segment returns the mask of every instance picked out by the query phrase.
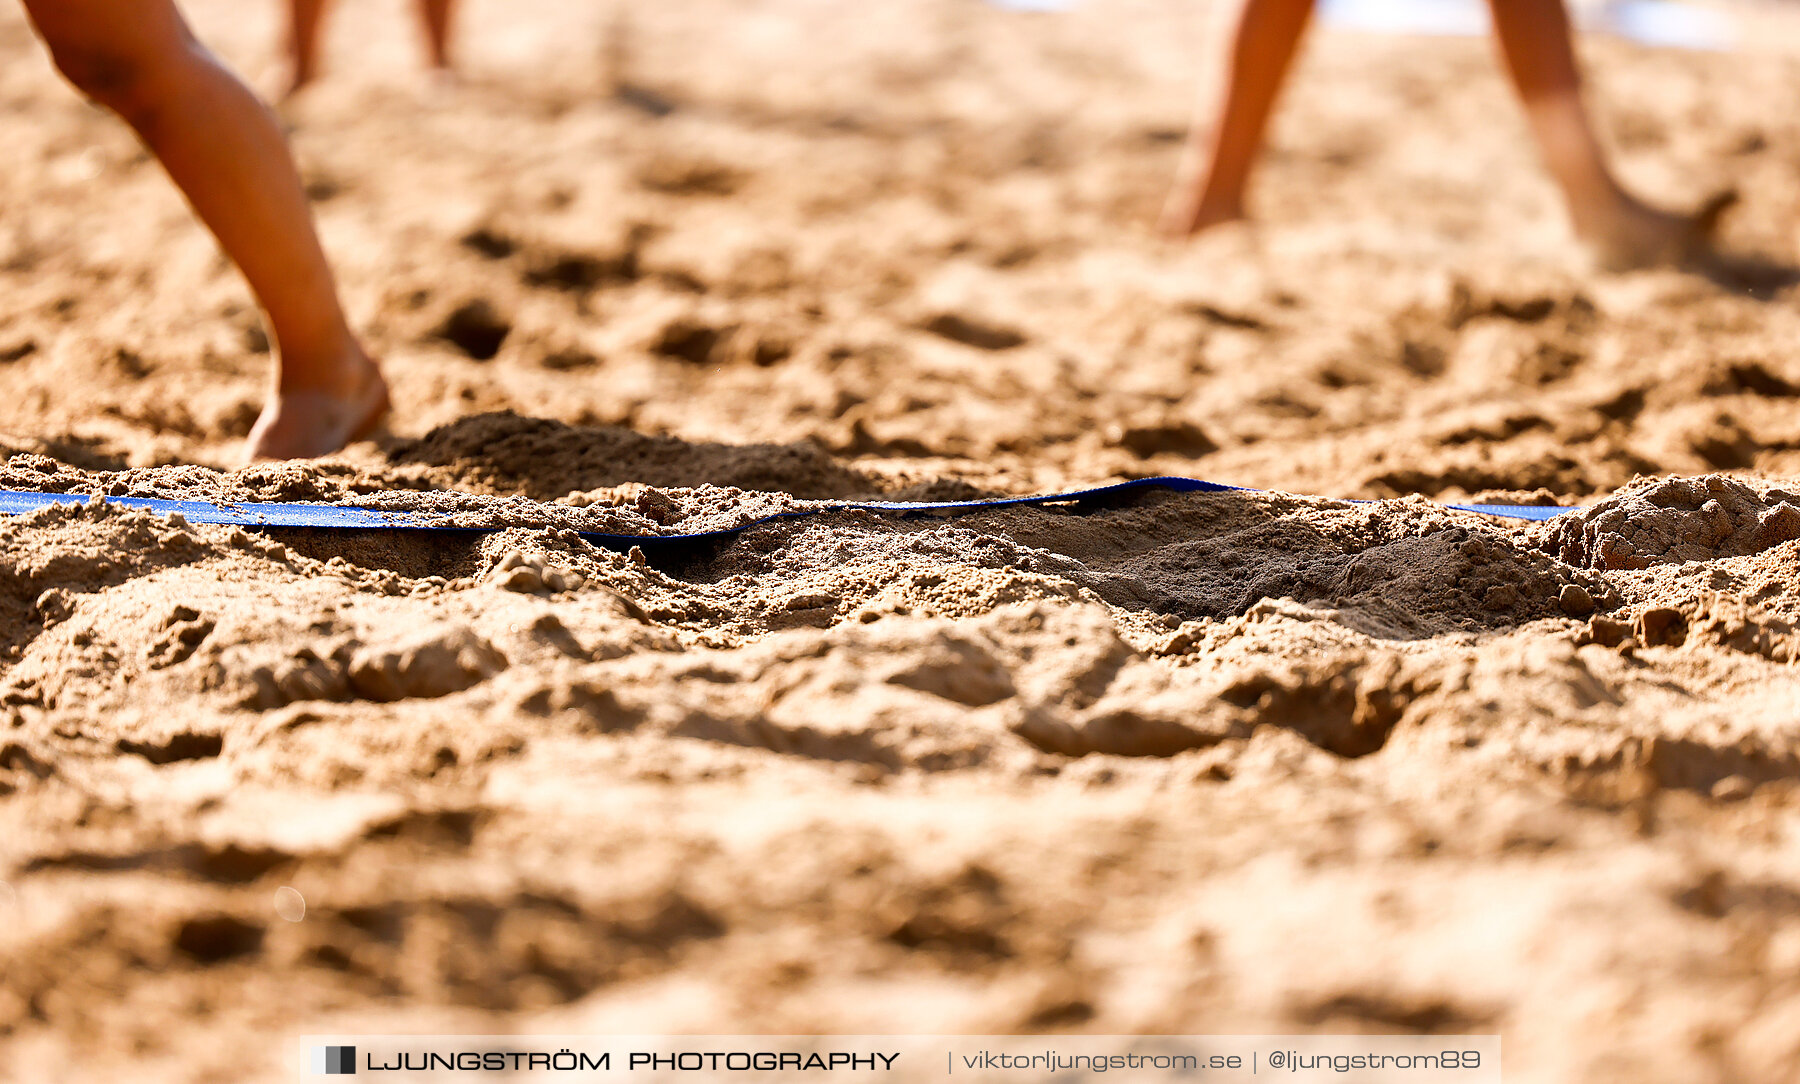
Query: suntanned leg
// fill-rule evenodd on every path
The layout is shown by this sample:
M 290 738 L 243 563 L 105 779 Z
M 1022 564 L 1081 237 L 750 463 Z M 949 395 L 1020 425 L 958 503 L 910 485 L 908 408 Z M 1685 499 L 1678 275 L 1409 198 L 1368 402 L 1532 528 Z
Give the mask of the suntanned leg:
M 313 81 L 318 73 L 319 42 L 328 0 L 290 0 L 287 46 L 290 60 L 289 82 L 283 97 L 291 97 Z
M 250 452 L 254 457 L 289 458 L 328 454 L 372 428 L 386 409 L 388 396 L 381 374 L 349 329 L 294 166 L 272 113 L 193 38 L 171 0 L 24 0 L 27 9 L 62 72 L 75 86 L 118 114 L 137 131 L 244 274 L 270 323 L 278 354 L 274 394 L 250 435 Z
M 1192 127 L 1181 173 L 1164 209 L 1161 226 L 1169 235 L 1186 236 L 1209 227 L 1244 217 L 1244 192 L 1255 160 L 1261 150 L 1272 110 L 1312 14 L 1314 0 L 1245 0 L 1235 32 L 1219 114 L 1211 127 L 1199 119 Z
M 1576 234 L 1591 247 L 1604 266 L 1623 268 L 1682 261 L 1703 254 L 1720 213 L 1733 201 L 1730 195 L 1715 198 L 1697 215 L 1677 215 L 1651 208 L 1626 191 L 1611 172 L 1581 99 L 1580 77 L 1565 0 L 1489 0 L 1498 43 L 1549 169 L 1562 190 Z
M 449 75 L 453 70 L 451 47 L 451 29 L 453 17 L 454 0 L 418 0 L 420 14 L 425 33 L 430 63 L 434 70 L 443 75 Z

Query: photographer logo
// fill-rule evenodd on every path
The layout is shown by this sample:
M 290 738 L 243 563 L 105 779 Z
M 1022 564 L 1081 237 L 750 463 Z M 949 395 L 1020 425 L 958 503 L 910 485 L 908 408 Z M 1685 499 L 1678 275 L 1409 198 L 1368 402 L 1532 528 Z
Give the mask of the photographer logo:
M 353 1075 L 357 1074 L 356 1063 L 356 1046 L 320 1046 L 312 1048 L 313 1074 L 318 1075 Z

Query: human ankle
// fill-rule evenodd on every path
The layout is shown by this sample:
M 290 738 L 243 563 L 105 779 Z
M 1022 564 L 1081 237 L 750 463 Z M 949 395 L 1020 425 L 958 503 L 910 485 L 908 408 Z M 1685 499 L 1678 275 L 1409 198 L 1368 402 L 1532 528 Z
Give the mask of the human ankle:
M 282 352 L 275 385 L 280 393 L 310 392 L 332 394 L 353 394 L 368 384 L 376 369 L 373 361 L 354 338 L 348 338 L 332 349 L 302 354 L 297 352 Z

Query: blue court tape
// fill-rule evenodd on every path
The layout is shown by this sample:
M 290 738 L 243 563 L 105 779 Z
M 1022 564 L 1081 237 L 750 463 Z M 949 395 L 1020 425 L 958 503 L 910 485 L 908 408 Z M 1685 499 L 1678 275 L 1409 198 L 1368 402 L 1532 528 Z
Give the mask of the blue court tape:
M 351 506 L 302 503 L 237 503 L 113 496 L 101 497 L 108 504 L 183 516 L 188 522 L 259 528 L 310 528 L 366 530 L 443 530 L 473 532 L 498 531 L 504 527 L 470 527 L 444 523 L 441 515 L 423 512 L 389 511 Z M 809 508 L 774 514 L 733 528 L 679 535 L 624 535 L 584 532 L 585 539 L 608 548 L 724 540 L 765 523 L 840 511 L 862 511 L 899 514 L 961 514 L 999 508 L 1086 502 L 1153 488 L 1184 492 L 1227 492 L 1260 493 L 1264 491 L 1183 477 L 1153 477 L 1062 493 L 967 501 L 935 502 L 822 502 Z M 83 504 L 94 498 L 86 494 L 0 491 L 0 514 L 25 514 L 58 504 Z M 1575 509 L 1556 506 L 1488 504 L 1450 505 L 1443 507 L 1495 517 L 1542 521 Z

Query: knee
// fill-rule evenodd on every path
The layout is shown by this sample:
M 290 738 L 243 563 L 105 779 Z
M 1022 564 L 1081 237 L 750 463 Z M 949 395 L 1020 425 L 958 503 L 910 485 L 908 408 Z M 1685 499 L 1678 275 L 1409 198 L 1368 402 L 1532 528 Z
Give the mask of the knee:
M 87 42 L 50 40 L 52 58 L 61 74 L 76 88 L 94 101 L 123 112 L 127 105 L 141 96 L 142 69 L 136 58 L 97 47 Z
M 40 20 L 39 27 L 58 70 L 78 91 L 129 120 L 141 119 L 156 108 L 158 88 L 166 84 L 166 77 L 182 62 L 185 48 L 182 42 L 144 35 L 139 28 L 101 20 Z

